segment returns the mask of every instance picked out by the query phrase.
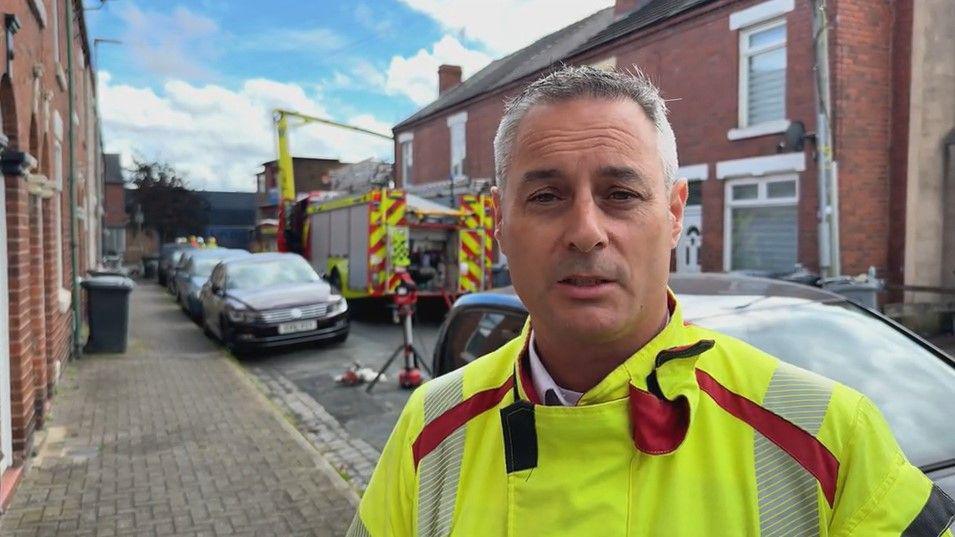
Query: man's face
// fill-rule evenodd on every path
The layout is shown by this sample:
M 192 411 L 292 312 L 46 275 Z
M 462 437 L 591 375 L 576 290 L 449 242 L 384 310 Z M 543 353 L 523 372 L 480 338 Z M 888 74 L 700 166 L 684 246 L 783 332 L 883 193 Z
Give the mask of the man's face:
M 535 327 L 579 341 L 607 342 L 626 337 L 644 323 L 658 323 L 662 320 L 671 251 L 681 234 L 683 209 L 687 192 L 684 180 L 666 188 L 655 126 L 639 105 L 629 100 L 579 99 L 533 107 L 520 122 L 503 193 L 495 189 L 496 238 L 507 257 L 513 284 L 534 320 Z

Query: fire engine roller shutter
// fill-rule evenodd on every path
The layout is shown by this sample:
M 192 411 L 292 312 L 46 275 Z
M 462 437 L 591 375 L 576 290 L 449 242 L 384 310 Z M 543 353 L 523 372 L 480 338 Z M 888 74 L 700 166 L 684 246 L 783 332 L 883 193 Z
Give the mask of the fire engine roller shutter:
M 349 256 L 348 287 L 353 290 L 366 289 L 368 285 L 368 212 L 369 208 L 367 202 L 349 208 Z

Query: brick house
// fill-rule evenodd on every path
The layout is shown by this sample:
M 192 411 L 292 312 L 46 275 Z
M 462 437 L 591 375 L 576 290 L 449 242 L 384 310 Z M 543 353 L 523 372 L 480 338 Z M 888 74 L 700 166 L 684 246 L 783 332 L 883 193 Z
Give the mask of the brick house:
M 798 263 L 813 271 L 841 266 L 841 274 L 860 274 L 872 266 L 892 284 L 955 287 L 955 169 L 955 80 L 950 55 L 955 24 L 955 3 L 944 0 L 902 1 L 827 0 L 824 13 L 828 19 L 829 123 L 837 165 L 835 215 L 838 257 L 820 235 L 820 214 L 817 154 L 819 147 L 813 23 L 815 0 L 617 0 L 616 5 L 575 23 L 485 67 L 462 82 L 460 68 L 442 65 L 438 72 L 439 98 L 394 127 L 396 179 L 408 189 L 446 195 L 449 188 L 483 188 L 494 179 L 493 138 L 506 100 L 536 78 L 562 64 L 586 64 L 609 69 L 637 65 L 657 83 L 668 100 L 680 158 L 680 174 L 690 182 L 686 232 L 673 258 L 677 271 L 789 271 Z M 797 135 L 800 125 L 808 135 L 795 146 L 784 143 L 786 130 Z
M 125 186 L 119 154 L 106 154 L 103 156 L 104 162 L 104 194 L 103 201 L 104 211 L 103 222 L 104 228 L 103 247 L 104 255 L 113 252 L 122 258 L 126 249 L 126 228 L 130 220 L 126 211 Z
M 295 178 L 297 192 L 301 193 L 319 190 L 332 190 L 332 177 L 331 172 L 348 164 L 335 159 L 302 157 L 293 157 L 293 171 Z M 262 164 L 263 170 L 256 175 L 256 190 L 257 222 L 268 219 L 277 219 L 279 198 L 277 178 L 278 174 L 278 167 L 276 159 Z
M 33 445 L 34 431 L 43 427 L 62 363 L 71 356 L 74 320 L 71 313 L 73 251 L 70 246 L 71 228 L 76 228 L 76 263 L 80 276 L 99 259 L 101 244 L 102 161 L 96 115 L 94 78 L 81 2 L 77 0 L 25 0 L 2 3 L 3 32 L 0 39 L 3 60 L 0 64 L 0 110 L 2 130 L 0 137 L 0 162 L 5 184 L 0 205 L 0 324 L 0 508 L 5 504 Z M 73 114 L 69 113 L 69 85 L 73 86 Z M 71 208 L 69 196 L 71 176 L 76 197 Z M 70 138 L 74 143 L 71 169 Z

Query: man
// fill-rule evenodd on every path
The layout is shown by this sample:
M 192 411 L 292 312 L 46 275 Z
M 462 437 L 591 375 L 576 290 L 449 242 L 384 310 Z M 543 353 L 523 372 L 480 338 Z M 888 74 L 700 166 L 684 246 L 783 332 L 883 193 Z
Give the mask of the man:
M 378 536 L 443 535 L 941 535 L 955 514 L 955 504 L 906 460 L 873 403 L 851 389 L 778 360 L 730 337 L 683 323 L 680 306 L 667 288 L 670 253 L 680 238 L 687 186 L 676 178 L 676 145 L 659 92 L 641 75 L 617 74 L 584 67 L 562 69 L 532 84 L 507 107 L 494 142 L 497 167 L 496 237 L 509 262 L 514 287 L 531 315 L 520 337 L 460 370 L 427 383 L 411 397 L 381 457 L 349 534 Z

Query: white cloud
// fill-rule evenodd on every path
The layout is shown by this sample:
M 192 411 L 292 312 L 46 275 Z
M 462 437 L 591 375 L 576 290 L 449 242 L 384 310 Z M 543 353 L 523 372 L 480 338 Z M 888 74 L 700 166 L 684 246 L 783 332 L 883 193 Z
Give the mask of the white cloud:
M 180 80 L 167 81 L 161 91 L 115 83 L 107 72 L 101 72 L 99 80 L 101 114 L 107 151 L 121 153 L 123 165 L 129 165 L 133 156 L 163 160 L 184 174 L 192 188 L 215 190 L 255 190 L 254 176 L 261 163 L 275 158 L 275 140 L 271 118 L 272 108 L 281 107 L 321 117 L 332 117 L 318 97 L 307 94 L 301 86 L 264 79 L 246 80 L 240 89 L 233 90 L 216 85 L 197 86 Z M 355 162 L 372 156 L 391 160 L 393 147 L 390 141 L 322 125 L 310 125 L 293 129 L 289 140 L 294 155 L 328 157 Z M 390 132 L 390 125 L 367 114 L 347 118 L 350 123 L 386 134 Z
M 438 77 L 437 72 L 438 66 L 444 64 L 461 65 L 463 79 L 473 74 L 488 64 L 492 58 L 484 53 L 466 48 L 459 40 L 452 36 L 446 35 L 433 44 L 431 50 L 419 49 L 417 53 L 410 57 L 395 56 L 391 59 L 384 88 L 391 94 L 404 94 L 421 107 L 437 98 Z
M 122 5 L 117 14 L 123 22 L 124 31 L 121 39 L 131 52 L 133 57 L 144 69 L 165 77 L 192 78 L 209 78 L 210 72 L 207 63 L 219 53 L 211 44 L 211 38 L 217 34 L 218 26 L 215 21 L 180 6 L 170 12 L 142 10 L 130 3 Z
M 508 54 L 529 44 L 541 37 L 562 28 L 599 10 L 614 4 L 613 0 L 401 0 L 408 6 L 433 18 L 447 30 L 456 33 L 462 31 L 469 38 L 483 43 L 496 56 Z

